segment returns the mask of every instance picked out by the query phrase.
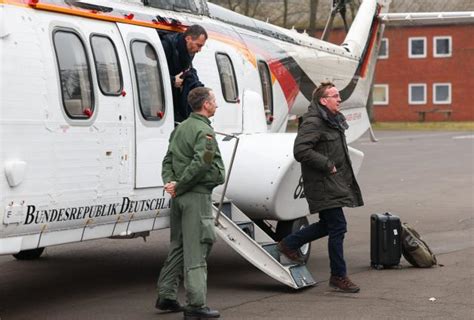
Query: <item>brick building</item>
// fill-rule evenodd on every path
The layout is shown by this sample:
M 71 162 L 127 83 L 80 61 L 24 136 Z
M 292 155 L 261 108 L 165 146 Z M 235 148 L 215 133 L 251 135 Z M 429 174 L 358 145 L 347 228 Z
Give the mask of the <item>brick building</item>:
M 385 30 L 375 76 L 373 95 L 373 116 L 375 121 L 416 121 L 425 118 L 426 121 L 438 121 L 448 119 L 455 121 L 474 121 L 474 103 L 471 97 L 474 90 L 474 23 L 469 24 L 445 24 L 422 26 L 387 26 Z

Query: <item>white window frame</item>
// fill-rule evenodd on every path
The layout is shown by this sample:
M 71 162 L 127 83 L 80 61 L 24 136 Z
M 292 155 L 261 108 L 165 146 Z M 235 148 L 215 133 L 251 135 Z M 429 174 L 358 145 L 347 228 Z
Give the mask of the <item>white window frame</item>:
M 215 54 L 216 63 L 219 75 L 222 92 L 223 97 L 226 102 L 231 103 L 239 103 L 239 90 L 233 61 L 229 54 L 218 50 Z M 231 71 L 229 75 L 230 77 L 227 79 L 224 78 L 221 72 L 221 68 L 225 67 L 229 66 L 229 70 Z M 228 92 L 226 88 L 227 88 L 226 84 L 230 84 L 235 94 L 234 98 L 229 96 L 232 92 Z M 218 58 L 220 56 L 225 57 L 226 61 L 229 65 L 221 65 Z M 226 80 L 229 80 L 231 82 L 226 83 Z
M 408 54 L 409 58 L 415 58 L 413 59 L 422 58 L 426 58 L 427 56 L 427 38 L 425 37 L 409 37 L 408 40 Z M 414 40 L 423 40 L 424 45 L 423 47 L 424 53 L 422 54 L 418 54 L 416 55 L 412 54 L 412 41 Z
M 412 105 L 419 105 L 426 104 L 427 102 L 427 87 L 426 83 L 410 83 L 409 86 L 409 104 Z M 412 87 L 416 87 L 422 86 L 424 90 L 424 100 L 422 101 L 413 101 L 412 98 Z
M 373 104 L 376 105 L 388 105 L 389 103 L 389 85 L 387 84 L 374 84 L 374 89 L 377 88 L 384 88 L 385 90 L 385 94 L 386 100 L 384 101 L 379 101 L 373 100 Z M 372 97 L 373 99 L 373 96 Z
M 436 36 L 434 37 L 433 38 L 433 56 L 439 58 L 447 57 L 451 57 L 452 55 L 452 37 L 450 36 Z M 449 53 L 445 54 L 440 54 L 436 52 L 437 50 L 437 44 L 436 40 L 438 40 L 439 39 L 448 39 L 449 41 Z
M 387 43 L 385 44 L 386 50 L 386 54 L 384 55 L 380 55 L 379 54 L 378 59 L 388 59 L 389 57 L 389 39 L 387 38 L 382 38 L 381 42 L 380 47 L 382 47 L 382 42 L 383 42 Z
M 451 104 L 452 98 L 452 94 L 451 83 L 433 83 L 432 92 L 433 92 L 432 96 L 433 102 L 433 104 Z M 436 87 L 438 87 L 439 86 L 448 86 L 448 92 L 449 92 L 448 96 L 448 100 L 444 101 L 437 101 L 436 98 Z

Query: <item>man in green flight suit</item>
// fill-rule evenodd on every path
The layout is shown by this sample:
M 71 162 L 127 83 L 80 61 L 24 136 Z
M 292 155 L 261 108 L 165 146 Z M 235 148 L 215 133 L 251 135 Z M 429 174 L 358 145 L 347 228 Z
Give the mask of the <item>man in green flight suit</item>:
M 193 110 L 190 117 L 177 126 L 171 135 L 168 150 L 163 162 L 162 175 L 165 191 L 172 196 L 170 218 L 171 238 L 170 251 L 159 276 L 158 285 L 158 298 L 156 304 L 157 309 L 175 312 L 184 311 L 185 318 L 219 318 L 219 311 L 210 309 L 206 304 L 207 282 L 207 266 L 206 261 L 215 240 L 215 233 L 211 202 L 211 195 L 213 188 L 224 182 L 225 170 L 213 129 L 210 124 L 209 118 L 213 116 L 217 107 L 214 94 L 211 89 L 204 87 L 199 87 L 189 91 L 188 102 Z M 187 303 L 187 307 L 183 307 L 177 300 L 177 293 L 180 280 L 184 276 Z

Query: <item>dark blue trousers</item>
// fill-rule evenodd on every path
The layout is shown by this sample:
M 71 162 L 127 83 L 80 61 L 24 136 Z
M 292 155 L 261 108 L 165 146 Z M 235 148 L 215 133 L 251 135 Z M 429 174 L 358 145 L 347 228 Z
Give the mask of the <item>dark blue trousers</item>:
M 314 223 L 284 238 L 282 241 L 289 249 L 296 250 L 303 245 L 309 242 L 328 236 L 328 251 L 330 262 L 331 275 L 344 277 L 347 273 L 345 259 L 344 261 L 343 248 L 344 236 L 347 230 L 347 223 L 342 208 L 331 208 L 319 212 L 319 222 Z

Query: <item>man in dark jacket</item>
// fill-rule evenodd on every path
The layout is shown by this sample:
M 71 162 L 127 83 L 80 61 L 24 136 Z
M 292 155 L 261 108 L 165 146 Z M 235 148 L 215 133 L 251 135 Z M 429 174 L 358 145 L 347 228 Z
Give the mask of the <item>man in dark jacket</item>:
M 171 80 L 173 97 L 175 121 L 180 123 L 187 118 L 192 111 L 188 105 L 187 98 L 188 93 L 194 88 L 204 86 L 199 80 L 196 71 L 192 66 L 192 61 L 196 53 L 200 52 L 208 37 L 206 30 L 201 25 L 191 25 L 184 33 L 168 34 L 162 38 L 162 43 L 168 65 Z
M 207 257 L 215 240 L 215 230 L 211 204 L 211 195 L 213 188 L 224 182 L 224 166 L 214 133 L 209 118 L 213 116 L 217 107 L 214 94 L 209 88 L 201 87 L 192 90 L 189 95 L 189 102 L 193 110 L 189 118 L 178 125 L 171 135 L 168 150 L 163 162 L 162 175 L 165 191 L 171 195 L 170 232 L 171 241 L 169 254 L 161 271 L 158 282 L 158 299 L 155 306 L 159 309 L 175 312 L 184 311 L 184 317 L 201 319 L 208 318 L 219 318 L 219 312 L 208 308 L 206 304 L 207 280 Z M 178 286 L 183 275 L 188 306 L 185 310 L 177 300 Z
M 294 157 L 301 164 L 305 195 L 309 205 L 310 213 L 319 212 L 320 221 L 284 238 L 278 245 L 278 250 L 293 260 L 299 260 L 298 248 L 306 243 L 329 235 L 328 246 L 331 273 L 330 286 L 340 291 L 355 293 L 361 289 L 348 278 L 343 252 L 343 242 L 346 231 L 346 222 L 342 207 L 355 207 L 364 205 L 359 187 L 352 169 L 344 132 L 348 127 L 343 114 L 339 112 L 341 99 L 337 88 L 330 82 L 324 82 L 314 91 L 312 102 L 300 125 L 294 146 Z

